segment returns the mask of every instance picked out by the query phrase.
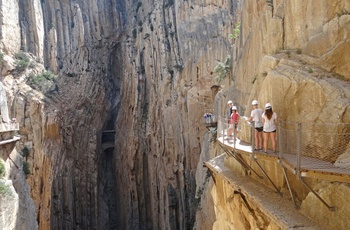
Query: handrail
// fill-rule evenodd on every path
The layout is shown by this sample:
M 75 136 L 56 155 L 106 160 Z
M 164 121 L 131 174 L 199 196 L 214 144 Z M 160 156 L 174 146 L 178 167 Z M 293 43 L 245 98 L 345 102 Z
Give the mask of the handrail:
M 333 211 L 335 207 L 328 205 L 301 177 L 311 176 L 323 179 L 328 179 L 332 178 L 335 181 L 350 182 L 350 168 L 342 168 L 341 161 L 342 154 L 347 154 L 350 150 L 350 123 L 336 123 L 324 125 L 325 124 L 315 123 L 287 122 L 281 119 L 277 126 L 278 148 L 279 152 L 278 155 L 269 153 L 265 154 L 261 152 L 254 151 L 254 128 L 251 126 L 240 125 L 240 130 L 241 142 L 249 143 L 243 146 L 240 144 L 236 145 L 236 142 L 232 143 L 227 139 L 228 120 L 219 117 L 218 122 L 218 126 L 217 137 L 219 141 L 233 149 L 234 151 L 238 150 L 250 154 L 267 178 L 270 179 L 262 167 L 258 164 L 255 154 L 261 156 L 265 155 L 279 162 L 283 170 L 286 168 L 292 171 L 303 184 L 305 186 L 320 199 L 322 203 L 326 205 L 329 210 Z M 293 202 L 295 203 L 289 183 L 288 179 L 284 171 Z M 280 192 L 274 184 L 272 180 L 269 180 L 278 192 Z
M 313 158 L 333 164 L 341 166 L 341 161 L 339 160 L 343 154 L 350 150 L 350 123 L 339 123 L 327 124 L 326 126 L 322 123 L 314 123 L 288 122 L 280 119 L 277 125 L 278 129 L 277 130 L 279 157 L 287 160 L 290 155 L 294 155 L 296 160 L 298 172 L 303 166 L 303 164 L 307 158 Z M 239 129 L 239 135 L 243 141 L 250 143 L 254 150 L 254 137 L 252 128 L 239 122 L 238 131 Z M 218 134 L 217 138 L 223 138 L 224 143 L 226 136 L 229 124 L 227 118 L 218 117 L 217 134 Z M 242 121 L 245 118 L 241 118 Z

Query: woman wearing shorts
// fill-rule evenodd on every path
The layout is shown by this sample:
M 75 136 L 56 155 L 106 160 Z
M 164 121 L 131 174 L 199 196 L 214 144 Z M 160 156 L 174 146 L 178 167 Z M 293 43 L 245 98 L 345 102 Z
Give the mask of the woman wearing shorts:
M 234 135 L 234 141 L 238 140 L 237 139 L 237 137 L 238 129 L 237 131 L 239 118 L 240 117 L 238 113 L 237 112 L 237 108 L 236 106 L 232 106 L 232 113 L 230 117 L 230 123 L 228 133 L 229 138 L 232 134 L 233 131 Z
M 273 151 L 275 154 L 276 152 L 276 125 L 278 121 L 277 113 L 273 112 L 272 107 L 270 103 L 267 103 L 265 106 L 265 111 L 262 116 L 263 127 L 264 145 L 264 150 L 265 154 L 267 151 L 268 141 L 270 137 L 271 139 Z
M 253 100 L 252 104 L 253 108 L 252 112 L 251 110 L 251 115 L 249 119 L 246 121 L 249 122 L 254 121 L 254 127 L 255 129 L 254 134 L 255 142 L 255 146 L 254 150 L 256 151 L 258 150 L 262 150 L 263 142 L 263 132 L 262 134 L 263 128 L 262 118 L 263 110 L 259 108 L 258 107 L 258 102 L 257 100 Z

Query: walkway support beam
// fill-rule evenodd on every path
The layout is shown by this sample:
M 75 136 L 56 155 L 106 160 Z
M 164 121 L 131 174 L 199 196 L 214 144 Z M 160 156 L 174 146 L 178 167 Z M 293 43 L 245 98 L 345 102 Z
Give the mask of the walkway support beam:
M 301 177 L 299 178 L 301 182 L 302 182 L 304 186 L 308 188 L 320 201 L 331 211 L 335 211 L 335 207 L 333 206 L 328 205 L 313 189 L 301 178 L 303 177 Z
M 279 194 L 282 196 L 282 194 L 274 183 L 271 179 L 267 174 L 265 171 L 258 162 L 256 158 L 254 158 L 255 163 L 256 163 L 262 172 L 270 182 Z
M 294 195 L 293 195 L 291 187 L 286 173 L 286 170 L 281 161 L 282 160 L 278 160 L 279 164 L 281 165 L 284 176 L 289 190 L 293 203 L 295 208 L 297 209 L 299 208 L 296 203 L 295 200 Z
M 234 150 L 232 154 L 231 153 L 231 152 L 227 150 L 219 144 L 219 145 L 224 151 L 227 155 L 231 156 L 240 164 L 247 170 L 249 169 L 250 170 L 254 173 L 261 179 L 263 179 L 263 176 L 259 175 L 254 169 L 239 156 L 238 155 Z

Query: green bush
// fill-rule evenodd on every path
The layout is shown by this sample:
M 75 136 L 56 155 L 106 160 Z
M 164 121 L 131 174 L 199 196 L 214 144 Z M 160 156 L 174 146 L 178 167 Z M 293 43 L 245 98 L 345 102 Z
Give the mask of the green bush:
M 34 69 L 37 65 L 38 64 L 34 61 L 31 61 L 28 67 L 31 69 Z
M 52 86 L 55 75 L 50 71 L 45 71 L 41 73 L 36 75 L 32 73 L 30 74 L 29 74 L 27 82 L 30 86 L 38 90 L 46 90 Z
M 231 34 L 229 34 L 229 39 L 234 39 L 238 38 L 239 34 L 240 34 L 240 30 L 241 22 L 237 22 L 234 29 L 233 28 L 233 33 Z
M 4 181 L 0 181 L 0 196 L 4 196 L 9 195 L 11 194 L 10 189 L 8 185 L 6 185 Z
M 30 173 L 30 167 L 28 166 L 30 166 L 28 162 L 27 161 L 23 161 L 23 173 L 24 171 L 25 175 L 29 175 Z
M 0 51 L 0 64 L 3 60 L 4 55 L 1 50 Z
M 21 155 L 26 158 L 27 157 L 29 156 L 30 151 L 28 147 L 26 146 L 24 146 L 22 150 L 22 154 Z
M 5 175 L 5 167 L 2 161 L 0 161 L 0 178 L 4 177 Z
M 19 71 L 24 71 L 29 65 L 30 64 L 30 60 L 27 54 L 22 51 L 19 51 L 19 52 L 15 54 L 15 56 L 16 62 L 15 60 L 16 69 Z
M 213 72 L 217 74 L 216 79 L 217 84 L 220 84 L 221 82 L 226 76 L 230 72 L 231 68 L 231 56 L 229 55 L 227 55 L 225 62 L 219 62 L 218 60 L 218 63 L 213 70 Z

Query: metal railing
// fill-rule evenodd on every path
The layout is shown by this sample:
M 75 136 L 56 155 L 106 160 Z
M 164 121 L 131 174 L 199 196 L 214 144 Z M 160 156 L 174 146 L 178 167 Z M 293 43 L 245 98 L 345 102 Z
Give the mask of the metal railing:
M 279 121 L 278 137 L 279 149 L 279 157 L 288 162 L 295 165 L 298 172 L 306 165 L 310 165 L 311 162 L 314 169 L 323 169 L 328 166 L 325 162 L 329 165 L 340 166 L 339 159 L 343 154 L 350 151 L 350 123 L 344 123 L 324 124 L 316 123 L 302 123 Z
M 293 172 L 302 183 L 306 187 L 330 210 L 334 211 L 335 207 L 331 206 L 324 200 L 304 181 L 302 177 L 312 176 L 337 181 L 350 182 L 350 169 L 347 156 L 350 152 L 350 123 L 336 123 L 330 124 L 289 122 L 280 120 L 277 127 L 277 140 L 278 155 L 268 152 L 267 155 L 278 160 L 281 166 L 295 207 L 297 206 L 286 172 L 286 167 Z M 219 117 L 218 121 L 217 138 L 224 144 L 232 147 L 234 153 L 238 150 L 251 154 L 251 157 L 278 192 L 280 191 L 258 162 L 255 154 L 265 155 L 265 153 L 254 151 L 254 129 L 253 125 L 241 121 L 238 128 L 240 142 L 247 143 L 250 147 L 230 143 L 227 134 L 229 125 L 228 119 Z M 345 159 L 343 163 L 342 159 Z
M 228 137 L 229 123 L 230 119 L 225 117 L 218 117 L 217 128 L 217 138 L 223 142 L 224 143 L 233 143 L 234 138 L 238 138 L 243 141 L 247 143 L 253 143 L 252 148 L 253 150 L 254 148 L 254 135 L 252 135 L 252 124 L 250 123 L 245 123 L 245 117 L 240 117 L 240 119 L 238 123 L 237 132 L 237 137 L 234 137 L 234 132 L 232 132 L 232 137 Z
M 287 122 L 288 121 L 279 120 L 277 132 L 277 141 L 278 157 L 287 161 L 293 161 L 289 163 L 295 164 L 296 168 L 299 169 L 311 158 L 319 160 L 320 164 L 323 162 L 327 162 L 333 165 L 340 166 L 339 159 L 343 154 L 350 152 L 350 123 L 337 123 L 331 124 L 309 123 Z M 238 127 L 238 136 L 240 140 L 250 144 L 252 149 L 254 149 L 254 126 L 244 122 L 244 118 L 241 118 Z M 229 125 L 229 120 L 226 118 L 219 117 L 217 127 L 217 138 L 224 142 L 222 143 L 229 142 L 227 134 Z M 322 168 L 321 164 L 319 168 Z

